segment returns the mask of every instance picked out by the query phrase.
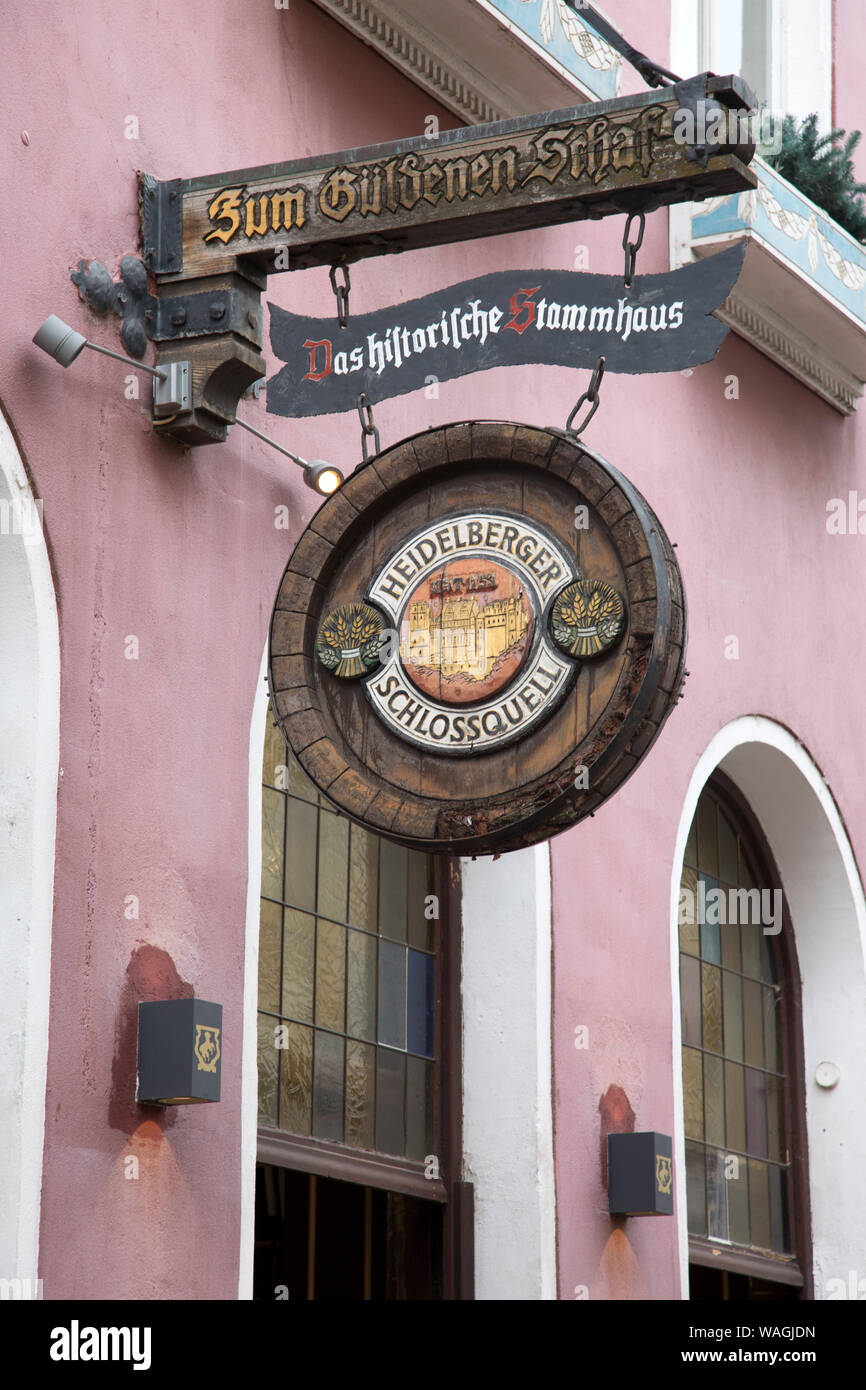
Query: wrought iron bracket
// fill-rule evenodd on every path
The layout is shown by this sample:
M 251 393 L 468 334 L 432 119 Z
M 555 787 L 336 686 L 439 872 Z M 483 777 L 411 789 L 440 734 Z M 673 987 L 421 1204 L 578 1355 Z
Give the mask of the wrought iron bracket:
M 147 346 L 147 312 L 153 301 L 148 292 L 147 272 L 141 261 L 132 255 L 122 257 L 120 264 L 120 277 L 115 283 L 105 265 L 97 260 L 79 260 L 78 269 L 71 272 L 70 277 L 88 307 L 100 316 L 113 312 L 123 319 L 121 334 L 125 350 L 131 357 L 142 358 Z
M 180 272 L 183 262 L 182 239 L 182 214 L 181 179 L 159 181 L 147 174 L 141 174 L 139 178 L 140 208 L 144 264 L 153 275 L 166 275 Z
M 686 80 L 679 81 L 671 88 L 677 97 L 681 109 L 691 114 L 696 137 L 699 130 L 706 134 L 708 123 L 720 116 L 727 120 L 730 110 L 755 109 L 755 96 L 743 79 L 738 77 L 717 78 L 713 73 L 704 72 Z M 751 162 L 755 149 L 754 143 L 745 146 L 737 142 L 730 143 L 727 139 L 710 143 L 696 139 L 685 147 L 685 160 L 699 164 L 705 170 L 711 155 L 735 153 L 746 163 Z M 738 97 L 740 105 L 734 105 Z
M 208 291 L 203 289 L 185 294 L 172 294 L 151 298 L 145 317 L 148 337 L 158 343 L 172 340 L 205 337 L 221 332 L 233 333 L 261 348 L 263 332 L 263 311 L 257 291 L 247 283 Z

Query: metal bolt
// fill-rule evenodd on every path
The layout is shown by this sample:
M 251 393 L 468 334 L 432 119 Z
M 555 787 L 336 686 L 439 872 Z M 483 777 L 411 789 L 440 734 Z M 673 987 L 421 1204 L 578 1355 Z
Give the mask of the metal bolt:
M 215 303 L 210 305 L 209 312 L 210 318 L 213 320 L 219 320 L 224 316 L 225 310 L 225 305 L 223 304 Z

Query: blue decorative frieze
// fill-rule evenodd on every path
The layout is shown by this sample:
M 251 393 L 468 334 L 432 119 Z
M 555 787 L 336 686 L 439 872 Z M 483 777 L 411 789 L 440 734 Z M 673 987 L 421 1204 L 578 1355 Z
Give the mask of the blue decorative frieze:
M 796 188 L 760 159 L 756 158 L 751 166 L 758 175 L 760 183 L 755 191 L 707 199 L 705 203 L 692 205 L 691 238 L 693 245 L 742 232 L 762 241 L 778 255 L 796 267 L 798 272 L 866 326 L 866 249 Z
M 605 100 L 616 96 L 621 59 L 614 49 L 600 38 L 586 21 L 561 0 L 485 0 L 485 7 L 500 14 L 572 74 L 582 87 L 589 90 L 598 100 Z

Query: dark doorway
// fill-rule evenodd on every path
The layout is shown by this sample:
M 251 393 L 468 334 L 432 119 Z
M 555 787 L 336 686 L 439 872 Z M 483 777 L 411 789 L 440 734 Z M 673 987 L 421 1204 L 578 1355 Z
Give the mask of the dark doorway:
M 266 1164 L 257 1167 L 254 1284 L 254 1300 L 336 1301 L 433 1300 L 442 1298 L 442 1204 Z
M 801 1294 L 801 1289 L 795 1285 L 779 1283 L 766 1279 L 731 1271 L 689 1264 L 690 1301 L 762 1301 L 797 1300 Z

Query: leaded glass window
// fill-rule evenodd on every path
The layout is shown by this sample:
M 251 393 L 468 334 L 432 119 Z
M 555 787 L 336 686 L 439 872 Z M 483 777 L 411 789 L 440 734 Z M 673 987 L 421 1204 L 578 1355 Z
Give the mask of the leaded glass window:
M 706 789 L 700 798 L 684 856 L 679 907 L 679 926 L 683 1080 L 689 1235 L 781 1256 L 793 1253 L 790 1213 L 791 1156 L 786 1107 L 789 1063 L 783 1043 L 784 1004 L 782 958 L 777 927 L 784 931 L 780 889 L 771 885 L 755 846 L 750 843 L 739 822 L 712 789 Z
M 419 1161 L 432 1152 L 436 1041 L 434 1019 L 438 917 L 430 857 L 384 841 L 335 812 L 303 773 L 269 712 L 263 770 L 262 874 L 259 970 L 259 1124 L 272 1128 Z

